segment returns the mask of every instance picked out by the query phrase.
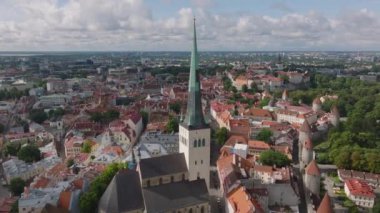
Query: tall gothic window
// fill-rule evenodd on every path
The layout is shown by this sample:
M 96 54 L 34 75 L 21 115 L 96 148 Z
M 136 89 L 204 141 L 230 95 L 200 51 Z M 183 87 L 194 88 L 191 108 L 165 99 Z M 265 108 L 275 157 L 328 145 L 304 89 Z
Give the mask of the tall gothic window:
M 194 147 L 197 147 L 197 142 L 198 141 L 194 140 Z

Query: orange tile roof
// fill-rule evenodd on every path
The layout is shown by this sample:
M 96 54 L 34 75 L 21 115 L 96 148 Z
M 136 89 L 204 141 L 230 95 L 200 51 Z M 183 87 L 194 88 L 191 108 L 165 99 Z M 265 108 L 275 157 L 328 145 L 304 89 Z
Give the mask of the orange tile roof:
M 71 193 L 72 195 L 71 191 L 64 191 L 62 192 L 61 192 L 58 203 L 59 207 L 65 208 L 65 209 L 69 210 L 70 207 Z
M 83 188 L 84 182 L 83 178 L 79 178 L 79 179 L 74 180 L 72 183 L 74 187 L 80 190 L 84 189 Z
M 305 168 L 306 174 L 316 176 L 320 176 L 320 171 L 318 166 L 315 160 L 312 160 L 306 168 L 306 170 Z
M 34 188 L 44 188 L 49 184 L 50 180 L 50 179 L 44 177 L 40 177 L 34 185 Z
M 256 108 L 251 108 L 245 111 L 245 115 L 248 115 L 262 117 L 267 117 L 272 118 L 272 115 L 270 111 L 264 109 Z
M 258 172 L 268 173 L 272 174 L 273 170 L 273 167 L 271 166 L 259 165 L 255 165 L 254 170 Z
M 226 142 L 225 145 L 233 146 L 237 143 L 247 144 L 247 139 L 245 137 L 238 135 L 231 135 Z
M 349 190 L 352 195 L 356 196 L 360 196 L 372 198 L 375 198 L 375 195 L 373 190 L 371 186 L 370 186 L 364 181 L 358 179 L 352 178 L 353 179 L 349 179 L 345 180 L 345 184 Z
M 227 198 L 229 202 L 234 210 L 235 213 L 248 213 L 255 212 L 255 207 L 251 197 L 248 193 L 244 187 L 241 186 L 237 188 L 229 193 L 228 192 Z
M 270 146 L 266 143 L 263 141 L 250 140 L 249 142 L 248 140 L 248 144 L 249 148 L 254 149 L 260 149 L 269 150 L 270 148 Z
M 329 196 L 328 193 L 325 193 L 324 197 L 321 202 L 318 208 L 316 213 L 333 213 L 333 211 L 331 201 Z

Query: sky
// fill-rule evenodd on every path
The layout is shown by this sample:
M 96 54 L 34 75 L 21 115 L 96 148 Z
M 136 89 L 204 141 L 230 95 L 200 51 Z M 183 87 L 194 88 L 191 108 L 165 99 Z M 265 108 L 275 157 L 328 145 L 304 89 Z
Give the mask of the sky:
M 0 51 L 189 51 L 191 47 L 192 25 L 192 18 L 196 16 L 198 43 L 198 50 L 203 51 L 353 51 L 380 50 L 380 0 L 0 0 Z

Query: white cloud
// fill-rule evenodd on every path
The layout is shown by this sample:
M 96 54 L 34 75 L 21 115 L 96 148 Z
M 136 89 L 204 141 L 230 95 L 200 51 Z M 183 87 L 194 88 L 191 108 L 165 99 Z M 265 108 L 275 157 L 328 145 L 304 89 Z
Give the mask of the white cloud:
M 197 18 L 197 26 L 200 50 L 332 50 L 380 49 L 380 43 L 377 38 L 380 33 L 380 14 L 369 9 L 358 9 L 354 11 L 346 11 L 334 17 L 327 17 L 315 11 L 302 14 L 294 12 L 289 12 L 282 16 L 261 16 L 253 14 L 227 14 L 211 12 L 203 7 L 208 5 L 198 5 L 199 9 L 183 8 L 170 17 L 160 19 L 154 18 L 154 10 L 150 8 L 141 0 L 69 0 L 61 6 L 57 0 L 3 0 L 6 2 L 0 4 L 0 11 L 4 11 L 8 8 L 17 9 L 17 14 L 13 16 L 9 13 L 0 19 L 0 49 L 5 50 L 188 50 L 190 46 L 192 20 L 194 13 Z

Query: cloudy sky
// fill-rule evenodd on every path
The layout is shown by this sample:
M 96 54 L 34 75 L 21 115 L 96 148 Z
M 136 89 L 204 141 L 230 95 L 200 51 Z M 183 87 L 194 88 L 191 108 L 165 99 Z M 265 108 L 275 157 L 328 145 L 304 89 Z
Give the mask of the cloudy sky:
M 151 50 L 188 51 L 191 45 L 191 25 L 192 17 L 196 15 L 200 50 L 230 51 L 293 50 L 380 50 L 380 0 L 0 0 L 0 51 L 71 51 L 106 51 L 110 50 L 123 51 L 147 51 Z

